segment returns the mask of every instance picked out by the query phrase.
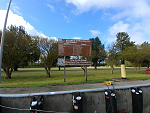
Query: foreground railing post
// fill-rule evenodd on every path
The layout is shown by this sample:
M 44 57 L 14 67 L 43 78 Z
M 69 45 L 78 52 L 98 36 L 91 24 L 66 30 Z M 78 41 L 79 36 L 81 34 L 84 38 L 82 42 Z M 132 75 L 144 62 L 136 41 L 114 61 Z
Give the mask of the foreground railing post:
M 1 83 L 1 70 L 2 62 L 3 50 L 4 40 L 6 27 L 7 20 L 10 7 L 11 1 L 12 0 L 10 0 L 7 11 L 5 20 L 3 29 L 1 39 L 0 52 L 0 85 Z

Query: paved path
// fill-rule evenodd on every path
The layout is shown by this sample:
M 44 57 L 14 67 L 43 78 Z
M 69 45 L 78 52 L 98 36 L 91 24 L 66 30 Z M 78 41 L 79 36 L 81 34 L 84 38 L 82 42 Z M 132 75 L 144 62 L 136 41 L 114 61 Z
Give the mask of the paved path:
M 0 88 L 0 94 L 20 94 L 35 93 L 50 92 L 61 91 L 76 90 L 89 89 L 102 88 L 106 88 L 108 87 L 104 84 L 106 83 L 98 83 L 94 84 L 89 84 L 73 85 L 59 86 L 43 87 L 39 87 L 23 88 Z M 127 80 L 123 79 L 125 80 L 119 79 L 114 79 L 118 81 L 113 83 L 114 87 L 121 86 L 129 86 L 136 85 L 145 84 L 149 84 L 150 82 L 150 80 L 135 80 L 125 79 Z

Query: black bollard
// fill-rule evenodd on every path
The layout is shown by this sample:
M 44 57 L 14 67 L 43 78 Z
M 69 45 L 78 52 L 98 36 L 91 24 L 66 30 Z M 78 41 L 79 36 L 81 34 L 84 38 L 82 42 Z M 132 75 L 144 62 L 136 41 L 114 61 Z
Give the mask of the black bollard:
M 105 94 L 106 108 L 106 113 L 117 113 L 117 106 L 116 99 L 116 95 L 114 90 L 111 90 L 107 89 L 106 91 L 105 89 Z
M 31 97 L 30 108 L 30 113 L 44 113 L 41 111 L 37 111 L 39 110 L 43 110 L 43 95 L 39 95 L 41 96 L 33 96 Z
M 2 107 L 0 106 L 0 113 L 2 113 Z M 1 96 L 0 98 L 0 104 L 1 106 Z
M 131 88 L 132 96 L 132 106 L 133 108 L 132 109 L 133 113 L 143 113 L 143 93 L 141 89 L 142 88 L 137 87 L 133 87 Z
M 82 113 L 83 112 L 82 109 L 82 93 L 81 92 L 77 93 L 78 92 L 74 93 L 73 94 L 73 113 Z

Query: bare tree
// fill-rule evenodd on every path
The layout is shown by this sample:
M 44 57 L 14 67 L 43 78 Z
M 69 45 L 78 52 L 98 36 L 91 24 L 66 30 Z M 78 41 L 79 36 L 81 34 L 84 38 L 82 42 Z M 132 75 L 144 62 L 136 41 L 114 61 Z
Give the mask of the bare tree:
M 117 64 L 118 60 L 119 60 L 118 57 L 117 51 L 114 45 L 113 43 L 113 45 L 108 47 L 108 51 L 109 49 L 107 59 L 106 61 L 107 63 L 111 68 L 111 74 L 113 74 L 114 69 L 114 65 Z
M 48 38 L 42 38 L 40 41 L 41 54 L 42 52 L 41 57 L 42 61 L 47 74 L 47 77 L 50 77 L 51 75 L 50 71 L 51 71 L 52 66 L 57 63 L 58 55 L 58 44 L 56 40 Z

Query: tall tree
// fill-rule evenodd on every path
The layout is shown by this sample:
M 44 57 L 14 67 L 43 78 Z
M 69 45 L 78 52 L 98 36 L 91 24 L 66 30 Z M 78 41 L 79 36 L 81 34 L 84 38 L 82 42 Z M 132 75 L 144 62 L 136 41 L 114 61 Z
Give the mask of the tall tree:
M 58 42 L 56 40 L 47 38 L 42 38 L 40 42 L 41 54 L 42 52 L 41 56 L 42 62 L 43 60 L 44 67 L 46 71 L 47 75 L 47 77 L 50 77 L 51 76 L 50 72 L 53 65 L 55 65 L 53 64 L 57 62 L 58 56 Z
M 7 30 L 16 34 L 20 34 L 21 35 L 25 38 L 27 38 L 28 35 L 26 31 L 25 32 L 25 27 L 21 26 L 18 26 L 12 25 L 7 27 L 9 28 Z M 19 60 L 17 62 L 16 60 L 16 64 L 15 62 L 13 69 L 15 70 L 13 71 L 18 71 L 18 66 L 20 62 L 23 62 Z M 29 38 L 28 37 L 28 39 L 29 39 Z
M 28 62 L 31 62 L 31 64 L 34 62 L 38 61 L 40 56 L 40 48 L 38 46 L 39 41 L 39 37 L 37 36 L 32 36 L 28 35 L 26 31 L 25 32 L 25 27 L 21 26 L 17 26 L 19 27 L 12 25 L 8 27 L 8 31 L 15 32 L 13 33 L 20 34 L 25 37 L 28 42 L 28 55 L 26 57 L 28 58 L 24 60 L 23 59 L 20 63 L 20 60 L 15 64 L 13 69 L 15 70 L 13 71 L 18 71 L 19 64 L 21 66 L 28 65 Z
M 29 51 L 28 50 L 28 42 L 27 38 L 25 38 L 26 36 L 20 33 L 12 31 L 7 30 L 5 36 L 4 45 L 3 56 L 2 63 L 2 67 L 6 74 L 6 77 L 4 78 L 11 78 L 11 75 L 13 70 L 16 65 L 17 64 L 22 61 L 22 60 L 27 59 L 27 55 Z
M 135 42 L 131 41 L 130 42 L 130 38 L 127 32 L 121 32 L 117 33 L 116 37 L 117 35 L 116 44 L 115 45 L 118 52 L 120 53 L 126 48 L 130 46 L 133 46 Z M 125 60 L 124 57 L 121 57 L 120 60 L 121 60 L 121 64 L 125 64 Z
M 99 60 L 99 62 L 103 61 L 106 57 L 106 53 L 105 49 L 104 44 L 103 45 L 98 37 L 95 38 L 91 38 L 90 40 L 92 40 L 92 61 L 94 65 L 95 69 L 97 69 L 97 63 Z

